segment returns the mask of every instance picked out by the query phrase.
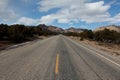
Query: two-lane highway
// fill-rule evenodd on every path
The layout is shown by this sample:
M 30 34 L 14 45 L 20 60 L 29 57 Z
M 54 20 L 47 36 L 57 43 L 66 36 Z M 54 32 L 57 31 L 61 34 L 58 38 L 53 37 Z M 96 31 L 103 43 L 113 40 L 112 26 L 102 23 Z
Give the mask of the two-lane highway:
M 0 80 L 120 80 L 120 64 L 119 60 L 110 58 L 109 56 L 105 56 L 97 52 L 92 49 L 85 47 L 88 45 L 84 46 L 82 42 L 81 44 L 74 41 L 69 38 L 62 35 L 58 35 L 58 36 L 51 37 L 44 40 L 40 40 L 36 42 L 30 43 L 26 45 L 16 48 L 5 51 L 0 52 Z M 103 51 L 98 51 L 101 52 Z

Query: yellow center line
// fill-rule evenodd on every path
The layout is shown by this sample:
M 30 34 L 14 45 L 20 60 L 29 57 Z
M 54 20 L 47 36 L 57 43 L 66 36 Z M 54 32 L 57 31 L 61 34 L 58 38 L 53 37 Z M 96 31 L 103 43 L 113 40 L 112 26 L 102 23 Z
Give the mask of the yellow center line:
M 55 74 L 58 74 L 59 72 L 59 54 L 57 54 L 56 59 L 55 71 Z

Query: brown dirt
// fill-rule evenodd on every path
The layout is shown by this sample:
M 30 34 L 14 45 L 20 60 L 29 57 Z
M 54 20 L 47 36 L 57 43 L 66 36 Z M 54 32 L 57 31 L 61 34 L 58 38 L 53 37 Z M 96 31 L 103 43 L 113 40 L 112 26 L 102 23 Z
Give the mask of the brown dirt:
M 94 47 L 96 47 L 102 50 L 110 52 L 112 55 L 120 55 L 120 45 L 109 43 L 96 42 L 96 41 L 83 40 L 83 41 L 80 42 L 82 42 L 86 44 L 90 45 Z M 69 37 L 77 41 L 81 41 L 80 40 L 80 38 L 74 37 Z
M 0 50 L 2 50 L 10 46 L 16 44 L 9 41 L 0 41 Z
M 6 41 L 2 40 L 4 41 L 0 41 L 0 50 L 3 50 L 9 47 L 10 46 L 17 44 L 17 43 L 12 42 L 10 41 Z M 32 41 L 36 39 L 44 39 L 49 37 L 47 36 L 35 36 L 35 38 L 28 38 L 28 40 Z

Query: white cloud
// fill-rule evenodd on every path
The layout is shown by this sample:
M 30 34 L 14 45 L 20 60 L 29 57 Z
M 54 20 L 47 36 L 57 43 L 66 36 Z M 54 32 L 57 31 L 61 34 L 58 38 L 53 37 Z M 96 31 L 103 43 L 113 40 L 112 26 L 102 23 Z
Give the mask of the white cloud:
M 57 8 L 59 9 L 54 13 L 43 16 L 41 18 L 37 19 L 30 18 L 26 17 L 22 17 L 18 19 L 16 23 L 21 24 L 31 25 L 44 24 L 42 23 L 47 24 L 51 24 L 55 21 L 57 21 L 59 23 L 69 23 L 67 24 L 71 25 L 75 23 L 82 22 L 90 23 L 103 22 L 116 23 L 120 22 L 120 13 L 115 16 L 111 17 L 110 13 L 107 11 L 110 9 L 111 5 L 109 4 L 105 4 L 104 1 L 92 2 L 86 2 L 86 0 L 42 0 L 37 4 L 41 5 L 39 7 L 40 12 L 49 12 L 47 11 Z M 29 0 L 24 0 L 27 1 Z M 112 2 L 111 3 L 112 5 Z M 14 12 L 13 13 L 14 15 Z
M 0 0 L 0 19 L 6 21 L 15 19 L 18 15 L 11 9 L 9 7 L 9 0 Z
M 71 21 L 67 19 L 59 19 L 58 22 L 61 23 L 69 23 Z
M 31 25 L 35 25 L 39 23 L 41 21 L 38 19 L 34 19 L 26 17 L 20 17 L 22 18 L 18 19 L 18 21 L 13 24 L 20 24 Z
M 57 23 L 66 23 L 75 22 L 75 23 L 79 21 L 84 21 L 88 23 L 99 22 L 103 22 L 108 20 L 106 19 L 110 17 L 110 13 L 109 15 L 108 10 L 110 9 L 110 5 L 106 5 L 105 6 L 104 1 L 94 2 L 90 3 L 86 3 L 85 0 L 63 0 L 65 1 L 61 0 L 43 0 L 39 2 L 40 7 L 39 8 L 39 9 L 41 12 L 44 11 L 46 12 L 52 9 L 56 8 L 60 9 L 55 13 L 44 16 L 42 16 L 41 21 L 42 22 L 47 23 L 51 23 L 56 20 L 59 22 Z
M 71 0 L 41 0 L 38 4 L 40 5 L 39 10 L 42 11 L 47 11 L 54 8 L 65 8 L 70 6 L 71 5 L 79 5 L 85 2 L 83 1 L 85 0 L 73 0 L 75 1 Z
M 109 19 L 110 23 L 120 23 L 120 13 L 118 14 L 112 18 Z
M 54 15 L 49 15 L 41 17 L 40 22 L 40 23 L 49 24 L 53 22 L 55 20 Z

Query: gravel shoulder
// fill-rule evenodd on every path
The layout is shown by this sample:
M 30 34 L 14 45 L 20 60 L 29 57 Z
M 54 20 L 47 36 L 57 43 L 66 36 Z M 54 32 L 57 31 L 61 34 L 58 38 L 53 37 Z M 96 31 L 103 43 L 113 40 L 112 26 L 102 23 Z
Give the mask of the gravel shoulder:
M 113 44 L 109 43 L 105 43 L 93 41 L 86 40 L 80 41 L 80 39 L 76 37 L 69 37 L 72 39 L 78 42 L 84 43 L 91 46 L 99 49 L 105 51 L 109 52 L 110 54 L 116 56 L 120 57 L 120 45 Z

